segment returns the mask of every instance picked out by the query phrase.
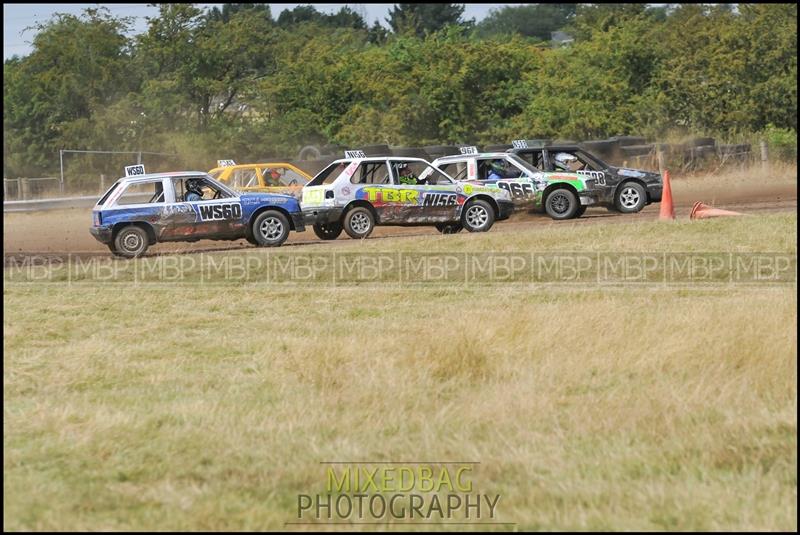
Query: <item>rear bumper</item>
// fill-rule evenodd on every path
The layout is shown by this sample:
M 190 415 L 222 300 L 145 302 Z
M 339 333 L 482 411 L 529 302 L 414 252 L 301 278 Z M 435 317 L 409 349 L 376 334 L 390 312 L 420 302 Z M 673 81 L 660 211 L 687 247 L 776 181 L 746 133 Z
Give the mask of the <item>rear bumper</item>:
M 292 219 L 292 223 L 295 231 L 300 232 L 305 231 L 305 218 L 303 212 L 295 212 L 290 214 Z
M 500 200 L 497 202 L 498 206 L 498 212 L 497 220 L 504 220 L 509 218 L 512 214 L 514 210 L 514 205 L 513 201 Z
M 663 184 L 659 183 L 647 185 L 646 190 L 647 190 L 648 198 L 651 203 L 656 203 L 661 201 L 662 197 L 663 188 Z
M 98 241 L 105 244 L 111 243 L 112 237 L 112 226 L 92 226 L 89 230 L 93 237 Z
M 306 225 L 325 224 L 337 222 L 341 219 L 343 208 L 341 207 L 319 207 L 315 208 L 308 208 L 303 210 L 302 214 Z

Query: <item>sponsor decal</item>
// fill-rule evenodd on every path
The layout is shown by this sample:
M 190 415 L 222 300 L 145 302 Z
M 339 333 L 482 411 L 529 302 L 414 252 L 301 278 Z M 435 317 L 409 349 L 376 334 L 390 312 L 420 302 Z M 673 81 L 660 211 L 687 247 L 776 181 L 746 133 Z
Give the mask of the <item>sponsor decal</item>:
M 146 174 L 145 169 L 143 165 L 139 164 L 140 165 L 125 166 L 125 176 L 138 176 Z
M 324 189 L 315 189 L 311 190 L 303 190 L 302 202 L 306 204 L 322 204 L 324 199 Z
M 342 195 L 347 196 L 351 194 L 351 192 L 350 188 L 345 186 L 346 187 L 343 187 L 341 191 Z
M 364 198 L 371 202 L 376 202 L 410 204 L 418 204 L 419 194 L 419 190 L 405 189 L 394 189 L 375 187 L 365 187 L 359 190 L 359 198 Z
M 627 177 L 632 177 L 641 178 L 645 176 L 647 176 L 643 172 L 635 170 L 629 169 L 620 169 L 618 172 L 619 175 Z
M 605 179 L 605 175 L 602 171 L 598 171 L 578 170 L 577 173 L 578 175 L 587 179 L 594 179 L 598 185 L 605 185 L 606 183 Z
M 498 181 L 497 186 L 501 189 L 508 191 L 513 198 L 525 198 L 533 196 L 534 193 L 532 184 L 525 182 L 525 183 L 506 181 Z
M 201 221 L 227 220 L 230 219 L 240 219 L 242 215 L 241 205 L 238 203 L 224 203 L 226 204 L 203 205 L 198 205 Z
M 468 195 L 472 194 L 473 190 L 474 190 L 474 186 L 470 184 L 466 184 L 464 187 L 464 193 Z
M 426 192 L 423 198 L 423 206 L 448 206 L 457 205 L 458 194 L 454 193 L 428 193 Z
M 191 205 L 182 203 L 180 204 L 174 204 L 165 206 L 162 210 L 163 217 L 167 217 L 178 214 L 193 213 L 194 211 Z
M 351 162 L 345 170 L 344 172 L 345 176 L 350 177 L 352 176 L 358 167 L 358 162 Z

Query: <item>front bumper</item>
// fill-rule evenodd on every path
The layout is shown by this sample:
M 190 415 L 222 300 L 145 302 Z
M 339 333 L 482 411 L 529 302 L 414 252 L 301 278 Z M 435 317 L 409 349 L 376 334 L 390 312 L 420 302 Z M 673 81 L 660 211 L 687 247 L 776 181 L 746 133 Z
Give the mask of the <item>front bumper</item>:
M 93 237 L 102 243 L 107 244 L 111 243 L 112 239 L 112 226 L 92 226 L 89 230 Z
M 316 207 L 314 208 L 307 208 L 303 210 L 302 214 L 306 225 L 326 224 L 340 221 L 343 211 L 343 207 Z

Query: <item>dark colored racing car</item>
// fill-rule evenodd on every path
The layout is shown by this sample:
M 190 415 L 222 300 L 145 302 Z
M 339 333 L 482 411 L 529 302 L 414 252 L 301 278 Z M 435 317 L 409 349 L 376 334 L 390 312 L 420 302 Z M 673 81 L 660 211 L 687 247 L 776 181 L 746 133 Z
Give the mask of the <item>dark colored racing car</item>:
M 508 151 L 514 153 L 533 166 L 545 172 L 554 172 L 563 171 L 580 173 L 594 180 L 595 189 L 598 194 L 597 204 L 625 213 L 639 212 L 647 204 L 660 202 L 662 194 L 662 178 L 660 173 L 635 169 L 614 167 L 575 144 L 551 145 L 536 148 L 528 147 L 524 140 L 514 140 L 514 147 Z

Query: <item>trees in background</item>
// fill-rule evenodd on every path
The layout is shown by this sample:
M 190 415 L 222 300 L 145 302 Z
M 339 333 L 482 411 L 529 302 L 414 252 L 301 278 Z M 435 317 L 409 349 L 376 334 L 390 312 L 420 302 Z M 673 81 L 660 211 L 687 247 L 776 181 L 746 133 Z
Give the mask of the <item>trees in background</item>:
M 82 16 L 60 15 L 39 28 L 31 55 L 4 62 L 4 166 L 7 176 L 53 172 L 59 148 L 107 148 L 179 152 L 202 167 L 222 157 L 242 160 L 294 154 L 300 146 L 312 143 L 419 145 L 456 142 L 485 143 L 540 136 L 585 139 L 628 133 L 657 136 L 677 131 L 727 136 L 760 131 L 797 131 L 797 8 L 795 4 L 680 5 L 668 9 L 641 4 L 611 5 L 538 4 L 497 9 L 476 27 L 463 20 L 463 5 L 397 4 L 390 14 L 391 32 L 379 25 L 368 27 L 362 16 L 346 7 L 329 15 L 307 5 L 283 12 L 275 21 L 267 4 L 228 4 L 206 11 L 189 4 L 162 4 L 143 35 L 128 37 L 129 20 L 111 17 L 105 9 L 90 9 Z M 567 28 L 578 37 L 570 47 L 550 48 L 544 41 L 557 28 Z
M 489 15 L 477 25 L 478 33 L 481 37 L 499 35 L 516 34 L 545 41 L 550 40 L 552 32 L 563 29 L 572 23 L 576 13 L 576 4 L 563 3 L 565 4 L 532 4 L 516 6 L 505 6 L 501 8 L 491 10 Z
M 465 8 L 463 4 L 445 3 L 401 3 L 396 5 L 389 11 L 389 16 L 386 20 L 394 33 L 399 34 L 411 33 L 419 37 L 441 30 L 450 25 L 462 25 L 469 28 L 474 24 L 474 20 L 464 21 L 462 17 Z

